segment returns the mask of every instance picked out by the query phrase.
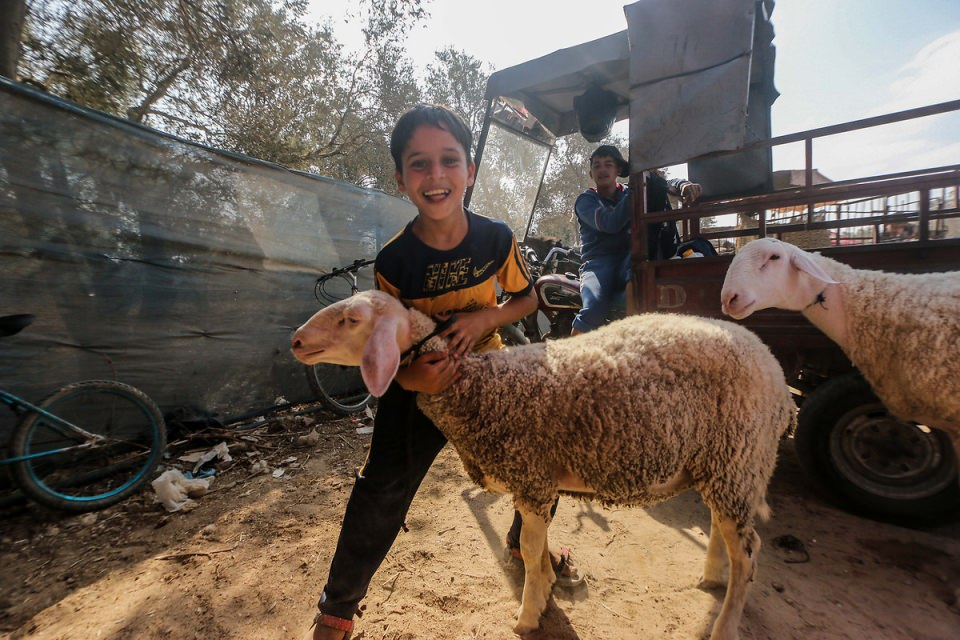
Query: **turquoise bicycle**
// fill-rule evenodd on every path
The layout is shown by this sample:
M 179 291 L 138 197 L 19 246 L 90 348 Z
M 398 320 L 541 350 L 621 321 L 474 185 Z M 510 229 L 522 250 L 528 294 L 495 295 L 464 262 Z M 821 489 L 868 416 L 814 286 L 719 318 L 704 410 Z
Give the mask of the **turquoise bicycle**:
M 163 416 L 156 404 L 143 392 L 129 385 L 109 380 L 93 380 L 65 385 L 35 405 L 6 390 L 0 388 L 0 401 L 20 417 L 9 442 L 9 457 L 0 460 L 0 464 L 10 467 L 13 479 L 25 495 L 48 507 L 73 512 L 84 512 L 102 509 L 124 500 L 148 482 L 161 459 L 166 445 L 166 431 Z M 0 317 L 0 336 L 12 336 L 34 321 L 31 314 Z

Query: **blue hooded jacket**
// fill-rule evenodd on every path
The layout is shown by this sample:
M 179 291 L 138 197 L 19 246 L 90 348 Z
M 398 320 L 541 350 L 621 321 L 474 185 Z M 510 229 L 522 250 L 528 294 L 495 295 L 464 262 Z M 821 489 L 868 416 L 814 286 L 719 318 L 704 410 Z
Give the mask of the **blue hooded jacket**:
M 579 225 L 582 256 L 584 260 L 604 256 L 627 256 L 630 252 L 630 224 L 633 219 L 629 187 L 619 184 L 612 200 L 601 196 L 592 186 L 580 194 L 575 203 L 575 210 Z M 648 251 L 651 259 L 669 259 L 679 239 L 675 224 L 668 222 L 648 224 Z M 670 190 L 678 193 L 687 180 L 680 178 L 667 180 L 655 173 L 649 173 L 647 179 L 647 211 L 661 211 L 671 209 L 667 195 Z

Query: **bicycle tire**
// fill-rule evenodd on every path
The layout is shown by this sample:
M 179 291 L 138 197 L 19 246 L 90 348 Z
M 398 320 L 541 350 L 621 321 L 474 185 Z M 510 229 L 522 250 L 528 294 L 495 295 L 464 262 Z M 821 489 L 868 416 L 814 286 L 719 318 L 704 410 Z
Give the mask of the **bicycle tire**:
M 58 425 L 40 413 L 30 412 L 16 426 L 11 442 L 11 457 L 19 458 L 71 446 L 69 450 L 11 463 L 14 479 L 27 496 L 48 507 L 71 512 L 84 512 L 102 509 L 121 502 L 146 484 L 161 460 L 166 444 L 166 431 L 163 417 L 158 407 L 145 393 L 129 385 L 106 379 L 68 384 L 45 398 L 38 407 L 96 435 L 105 437 L 103 441 L 84 447 L 77 447 L 85 438 Z
M 306 370 L 308 381 L 318 400 L 328 409 L 338 415 L 345 416 L 357 413 L 365 409 L 371 402 L 372 396 L 364 384 L 359 367 L 354 367 L 324 363 L 306 366 Z

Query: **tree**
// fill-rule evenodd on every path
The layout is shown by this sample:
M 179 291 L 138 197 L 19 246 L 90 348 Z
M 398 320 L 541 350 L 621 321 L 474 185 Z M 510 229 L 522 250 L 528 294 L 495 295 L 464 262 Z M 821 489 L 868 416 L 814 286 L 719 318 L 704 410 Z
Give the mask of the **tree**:
M 407 35 L 414 25 L 428 16 L 420 0 L 363 0 L 349 17 L 363 22 L 364 45 L 362 50 L 345 56 L 339 68 L 340 87 L 333 112 L 336 116 L 336 138 L 330 139 L 329 150 L 320 163 L 311 164 L 311 171 L 338 178 L 366 187 L 374 187 L 397 194 L 394 167 L 389 152 L 389 136 L 394 123 L 404 110 L 422 99 L 410 60 L 406 57 L 404 47 Z
M 178 123 L 203 129 L 205 122 L 193 120 L 192 104 L 208 101 L 222 82 L 246 73 L 246 63 L 270 48 L 272 39 L 288 25 L 295 25 L 305 6 L 305 0 L 280 0 L 275 10 L 270 0 L 196 0 L 188 4 L 177 0 L 87 0 L 83 2 L 37 1 L 30 5 L 25 36 L 21 75 L 28 81 L 62 97 L 143 123 L 161 126 Z M 271 16 L 273 23 L 264 29 L 263 15 Z
M 304 23 L 306 0 L 114 0 L 76 2 L 38 0 L 30 5 L 24 34 L 21 78 L 56 95 L 197 141 L 299 169 L 321 173 L 365 185 L 391 189 L 393 170 L 386 152 L 389 128 L 404 107 L 419 99 L 419 90 L 402 47 L 411 26 L 426 15 L 419 0 L 362 1 L 357 11 L 366 21 L 364 50 L 344 53 L 329 24 L 312 27 Z
M 0 0 L 0 75 L 16 80 L 22 33 L 26 9 L 26 0 Z
M 19 68 L 21 78 L 54 94 L 197 142 L 393 193 L 397 190 L 388 146 L 391 129 L 402 112 L 421 100 L 444 103 L 460 113 L 478 138 L 485 109 L 483 96 L 489 71 L 481 61 L 451 47 L 439 52 L 421 80 L 405 51 L 406 37 L 415 25 L 428 16 L 422 0 L 362 0 L 346 18 L 363 24 L 364 42 L 358 50 L 346 50 L 337 40 L 329 22 L 312 26 L 305 23 L 307 0 L 84 0 L 30 0 L 22 41 L 24 53 Z
M 478 59 L 451 47 L 435 52 L 436 63 L 428 65 L 426 81 L 425 94 L 429 101 L 446 105 L 461 115 L 474 133 L 475 143 L 481 129 L 485 110 L 484 96 L 487 81 L 493 68 Z

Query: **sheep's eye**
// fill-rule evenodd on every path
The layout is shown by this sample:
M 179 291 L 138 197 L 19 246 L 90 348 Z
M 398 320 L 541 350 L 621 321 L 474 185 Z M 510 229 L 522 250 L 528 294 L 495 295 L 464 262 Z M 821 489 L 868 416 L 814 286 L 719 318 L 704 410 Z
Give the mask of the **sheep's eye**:
M 359 323 L 359 320 L 355 318 L 348 318 L 349 321 L 351 325 L 355 325 Z
M 773 254 L 770 256 L 770 260 L 778 260 L 780 259 L 780 255 L 778 254 Z

